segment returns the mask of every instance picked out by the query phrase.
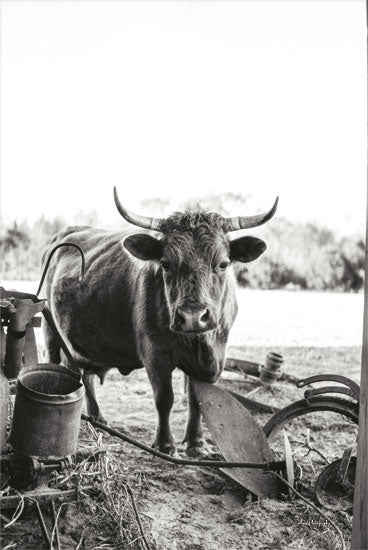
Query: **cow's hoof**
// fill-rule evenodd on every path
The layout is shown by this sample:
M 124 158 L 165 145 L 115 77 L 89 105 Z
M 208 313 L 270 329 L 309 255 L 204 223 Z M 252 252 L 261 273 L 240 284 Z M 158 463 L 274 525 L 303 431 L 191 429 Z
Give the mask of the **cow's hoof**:
M 99 414 L 97 418 L 97 421 L 105 425 L 108 425 L 108 423 L 104 416 L 100 414 Z
M 108 423 L 104 416 L 103 416 L 100 412 L 96 418 L 92 412 L 88 411 L 87 412 L 87 416 L 91 417 L 92 419 L 97 421 L 105 425 L 108 425 Z
M 158 445 L 155 441 L 152 445 L 152 448 L 163 453 L 176 458 L 179 458 L 176 447 L 175 446 L 170 444 L 164 445 Z
M 211 450 L 207 445 L 205 442 L 195 445 L 188 446 L 186 449 L 186 453 L 188 457 L 196 459 L 199 459 L 203 458 L 208 457 L 209 454 L 211 454 Z
M 177 451 L 176 447 L 169 447 L 167 446 L 159 450 L 163 453 L 173 457 L 178 458 L 179 456 L 177 452 Z

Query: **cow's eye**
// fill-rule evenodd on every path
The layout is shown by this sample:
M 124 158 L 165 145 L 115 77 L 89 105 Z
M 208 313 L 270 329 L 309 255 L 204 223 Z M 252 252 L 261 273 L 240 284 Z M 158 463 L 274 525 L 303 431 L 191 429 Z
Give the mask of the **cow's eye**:
M 164 271 L 167 271 L 169 268 L 169 263 L 165 260 L 161 260 L 160 263 L 161 266 Z
M 219 265 L 219 268 L 223 270 L 227 269 L 229 265 L 229 262 L 225 261 L 223 263 L 222 261 Z

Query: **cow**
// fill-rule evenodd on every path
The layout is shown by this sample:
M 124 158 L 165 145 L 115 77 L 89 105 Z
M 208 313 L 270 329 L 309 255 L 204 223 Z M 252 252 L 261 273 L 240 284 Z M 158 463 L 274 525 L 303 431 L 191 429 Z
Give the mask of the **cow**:
M 158 418 L 154 447 L 167 454 L 176 454 L 176 447 L 170 430 L 169 417 L 173 403 L 172 372 L 177 367 L 189 377 L 188 401 L 189 411 L 185 437 L 187 454 L 194 456 L 202 454 L 205 447 L 202 430 L 200 413 L 190 380 L 194 378 L 214 384 L 224 368 L 229 334 L 237 313 L 235 278 L 231 265 L 235 262 L 251 263 L 265 251 L 266 243 L 260 239 L 249 235 L 230 240 L 228 233 L 261 225 L 273 217 L 277 209 L 278 197 L 270 211 L 257 215 L 228 218 L 212 212 L 202 211 L 175 213 L 166 218 L 160 219 L 133 214 L 123 206 L 114 187 L 114 199 L 118 212 L 128 222 L 140 228 L 140 232 L 134 234 L 83 227 L 70 227 L 55 236 L 45 254 L 58 243 L 76 242 L 84 251 L 86 263 L 84 278 L 79 282 L 79 257 L 73 248 L 65 247 L 60 249 L 51 263 L 46 277 L 46 295 L 56 326 L 65 340 L 77 365 L 85 375 L 85 382 L 92 396 L 87 402 L 87 411 L 91 410 L 92 402 L 95 397 L 94 382 L 95 374 L 102 381 L 107 371 L 115 366 L 124 376 L 136 369 L 145 367 L 152 387 Z M 59 342 L 49 327 L 44 326 L 48 360 L 53 363 L 68 362 L 60 349 Z

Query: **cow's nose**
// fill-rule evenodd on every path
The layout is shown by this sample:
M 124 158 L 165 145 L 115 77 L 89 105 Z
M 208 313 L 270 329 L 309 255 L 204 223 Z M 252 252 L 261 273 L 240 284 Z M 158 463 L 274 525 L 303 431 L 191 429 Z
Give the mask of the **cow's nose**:
M 204 331 L 209 330 L 210 326 L 210 313 L 207 307 L 199 306 L 201 307 L 193 306 L 181 306 L 177 308 L 175 318 L 176 324 L 180 329 L 180 330 L 185 332 L 196 331 Z

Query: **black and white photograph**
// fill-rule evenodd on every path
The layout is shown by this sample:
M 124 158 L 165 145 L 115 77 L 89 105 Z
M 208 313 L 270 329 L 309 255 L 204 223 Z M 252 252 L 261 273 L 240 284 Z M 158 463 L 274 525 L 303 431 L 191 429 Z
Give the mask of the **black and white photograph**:
M 368 2 L 364 0 L 0 0 L 0 484 L 1 550 L 368 550 L 368 303 L 367 100 Z

